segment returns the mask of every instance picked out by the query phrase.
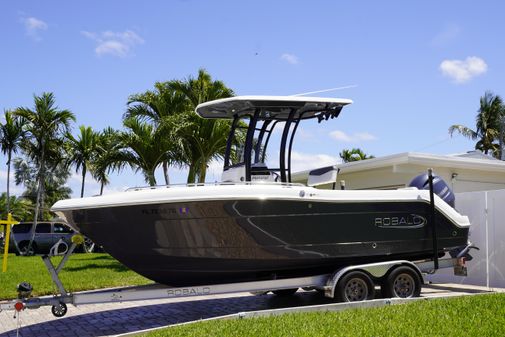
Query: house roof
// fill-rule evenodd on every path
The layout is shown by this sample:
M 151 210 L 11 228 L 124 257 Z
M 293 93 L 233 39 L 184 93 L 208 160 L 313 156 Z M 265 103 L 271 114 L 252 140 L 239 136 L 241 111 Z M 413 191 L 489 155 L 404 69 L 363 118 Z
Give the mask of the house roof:
M 428 167 L 442 167 L 466 169 L 488 172 L 501 172 L 505 173 L 505 162 L 488 157 L 477 156 L 445 155 L 440 155 L 411 152 L 402 153 L 358 161 L 339 164 L 334 166 L 336 169 L 340 169 L 340 173 L 348 173 L 368 170 L 404 164 L 422 165 Z M 302 177 L 306 177 L 311 170 L 297 172 L 293 174 L 293 180 L 301 179 Z

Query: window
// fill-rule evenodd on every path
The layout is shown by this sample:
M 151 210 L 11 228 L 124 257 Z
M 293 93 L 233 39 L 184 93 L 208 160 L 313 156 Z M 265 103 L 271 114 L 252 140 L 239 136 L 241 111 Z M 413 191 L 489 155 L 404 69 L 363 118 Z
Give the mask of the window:
M 35 232 L 39 234 L 44 233 L 51 233 L 51 224 L 49 223 L 38 223 L 36 228 Z
M 12 227 L 12 231 L 14 234 L 25 233 L 29 233 L 32 227 L 32 224 L 30 223 L 20 223 L 22 224 L 15 225 Z
M 54 233 L 71 233 L 74 231 L 71 228 L 63 224 L 54 224 Z

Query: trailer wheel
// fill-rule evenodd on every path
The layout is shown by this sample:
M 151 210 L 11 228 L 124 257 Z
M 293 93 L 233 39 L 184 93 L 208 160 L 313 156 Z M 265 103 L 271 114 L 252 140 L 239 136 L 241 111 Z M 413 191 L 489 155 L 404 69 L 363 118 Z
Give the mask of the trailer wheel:
M 64 317 L 67 312 L 67 306 L 65 303 L 61 302 L 59 304 L 55 305 L 52 306 L 51 309 L 52 314 L 56 317 Z
M 392 297 L 404 298 L 419 297 L 421 292 L 421 281 L 420 277 L 416 271 L 412 268 L 407 266 L 399 266 L 394 269 L 389 273 L 384 281 L 381 286 L 382 295 L 387 298 L 394 298 Z
M 374 298 L 374 284 L 370 277 L 365 273 L 361 271 L 351 271 L 344 275 L 338 282 L 336 286 L 335 292 L 335 296 L 337 300 L 347 302 L 352 302 L 359 301 L 370 300 Z
M 276 295 L 281 297 L 285 297 L 293 295 L 297 292 L 298 288 L 294 288 L 290 289 L 285 289 L 273 290 L 272 293 Z

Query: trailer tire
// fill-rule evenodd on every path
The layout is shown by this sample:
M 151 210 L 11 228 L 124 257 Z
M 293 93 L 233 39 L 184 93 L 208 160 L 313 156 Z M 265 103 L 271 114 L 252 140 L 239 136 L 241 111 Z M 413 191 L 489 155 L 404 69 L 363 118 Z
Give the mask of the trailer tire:
M 343 276 L 341 278 L 337 283 L 335 290 L 335 297 L 338 301 L 347 302 L 354 302 L 368 300 L 372 300 L 374 297 L 375 288 L 374 290 L 374 284 L 372 280 L 368 274 L 362 271 L 355 270 L 349 272 Z
M 291 289 L 285 289 L 273 290 L 272 293 L 280 297 L 285 297 L 293 295 L 297 292 L 298 288 L 293 288 Z
M 400 266 L 393 269 L 386 277 L 381 286 L 382 295 L 387 298 L 407 298 L 418 297 L 420 296 L 422 283 L 419 274 L 412 267 L 406 266 Z

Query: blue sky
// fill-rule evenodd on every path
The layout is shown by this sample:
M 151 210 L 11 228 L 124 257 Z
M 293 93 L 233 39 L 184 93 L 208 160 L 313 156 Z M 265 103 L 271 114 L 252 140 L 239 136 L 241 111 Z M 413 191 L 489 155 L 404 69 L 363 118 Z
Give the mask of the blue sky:
M 77 117 L 77 125 L 88 125 L 98 130 L 110 125 L 119 129 L 128 95 L 150 89 L 156 81 L 185 78 L 203 67 L 216 79 L 222 80 L 239 95 L 288 95 L 350 85 L 355 87 L 333 92 L 321 93 L 320 96 L 352 98 L 355 103 L 343 111 L 340 118 L 321 126 L 314 122 L 303 126 L 295 146 L 294 168 L 303 169 L 336 163 L 342 148 L 359 147 L 376 156 L 408 151 L 447 154 L 470 151 L 474 144 L 460 136 L 449 138 L 447 127 L 456 123 L 473 127 L 480 97 L 487 89 L 505 96 L 505 51 L 502 40 L 505 24 L 502 17 L 505 5 L 500 2 L 441 1 L 346 1 L 187 1 L 88 1 L 84 2 L 58 1 L 5 1 L 0 4 L 0 110 L 32 105 L 33 95 L 48 91 L 55 93 L 59 107 L 71 109 Z M 125 172 L 120 176 L 112 175 L 112 183 L 108 190 L 120 190 L 127 186 L 144 185 L 143 176 Z M 86 195 L 96 194 L 99 186 L 89 179 Z M 0 168 L 0 191 L 5 189 L 6 168 Z M 173 182 L 185 182 L 185 172 L 173 172 Z M 69 182 L 76 196 L 79 191 L 79 178 L 75 177 Z M 209 180 L 219 179 L 218 166 L 213 164 Z

